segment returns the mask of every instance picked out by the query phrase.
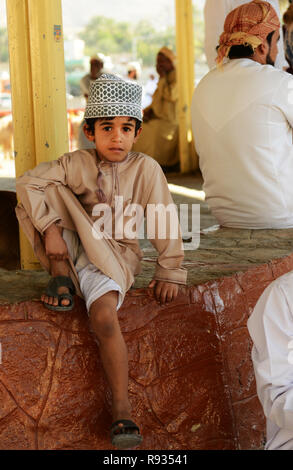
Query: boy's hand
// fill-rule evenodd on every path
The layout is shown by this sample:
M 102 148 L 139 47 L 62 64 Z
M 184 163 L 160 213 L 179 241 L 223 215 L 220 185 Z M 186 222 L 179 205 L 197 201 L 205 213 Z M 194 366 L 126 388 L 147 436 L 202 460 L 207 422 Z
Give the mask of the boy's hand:
M 154 288 L 154 292 L 156 300 L 162 305 L 163 305 L 170 302 L 176 298 L 178 294 L 179 288 L 178 284 L 173 283 L 164 281 L 152 280 L 149 285 L 148 287 L 150 288 Z
M 45 246 L 46 254 L 49 259 L 58 260 L 64 260 L 68 258 L 68 251 L 66 243 L 63 238 L 61 234 L 60 229 L 53 223 L 45 232 Z

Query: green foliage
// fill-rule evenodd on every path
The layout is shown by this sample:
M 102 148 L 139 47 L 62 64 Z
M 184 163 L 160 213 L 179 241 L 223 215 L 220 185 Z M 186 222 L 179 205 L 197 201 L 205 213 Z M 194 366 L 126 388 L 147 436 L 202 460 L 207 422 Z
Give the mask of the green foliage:
M 149 22 L 145 20 L 141 21 L 133 28 L 130 24 L 123 22 L 116 22 L 115 20 L 98 16 L 93 18 L 79 35 L 85 42 L 85 54 L 90 55 L 100 52 L 106 55 L 121 53 L 132 53 L 142 60 L 144 65 L 154 65 L 158 50 L 165 45 L 175 49 L 175 29 L 170 27 L 163 31 L 157 32 Z
M 124 53 L 131 52 L 132 48 L 132 33 L 130 25 L 124 22 L 116 22 L 115 20 L 98 16 L 92 19 L 80 34 L 80 38 L 84 40 L 86 44 L 85 53 L 88 55 L 92 55 L 99 52 L 106 54 Z
M 9 58 L 8 47 L 8 39 L 7 30 L 3 28 L 0 28 L 0 62 L 8 62 Z
M 151 24 L 147 21 L 144 20 L 138 23 L 134 31 L 134 40 L 136 45 L 136 49 L 137 57 L 142 60 L 144 65 L 154 65 L 156 61 L 156 56 L 159 50 L 162 46 L 166 46 L 171 48 L 171 49 L 175 50 L 175 33 L 173 28 L 169 27 L 165 31 L 159 32 L 155 30 Z
M 155 64 L 157 52 L 164 45 L 176 51 L 176 34 L 175 27 L 170 26 L 162 31 L 157 31 L 148 20 L 141 20 L 134 28 L 129 24 L 124 22 L 120 22 L 104 17 L 97 16 L 91 20 L 79 36 L 86 42 L 85 54 L 90 55 L 99 52 L 109 55 L 116 53 L 132 53 L 143 61 L 143 65 L 147 66 Z M 200 8 L 195 4 L 193 10 L 194 30 L 195 52 L 195 56 L 197 60 L 204 60 L 203 56 L 204 52 L 204 27 L 203 14 Z

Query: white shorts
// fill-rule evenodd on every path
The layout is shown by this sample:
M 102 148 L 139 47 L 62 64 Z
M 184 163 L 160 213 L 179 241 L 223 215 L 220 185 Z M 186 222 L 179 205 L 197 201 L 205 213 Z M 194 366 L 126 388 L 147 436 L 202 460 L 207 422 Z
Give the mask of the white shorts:
M 91 304 L 100 297 L 110 291 L 118 291 L 118 300 L 116 309 L 118 310 L 122 305 L 124 298 L 123 292 L 120 286 L 113 280 L 104 274 L 95 266 L 89 261 L 77 234 L 74 232 L 63 228 L 63 238 L 66 242 L 69 254 L 75 266 L 78 275 L 81 291 L 85 300 L 88 313 L 90 309 Z

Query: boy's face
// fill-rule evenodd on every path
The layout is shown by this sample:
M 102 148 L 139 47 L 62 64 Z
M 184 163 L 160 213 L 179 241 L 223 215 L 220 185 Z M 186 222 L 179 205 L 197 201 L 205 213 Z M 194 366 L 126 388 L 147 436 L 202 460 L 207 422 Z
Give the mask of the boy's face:
M 110 121 L 105 118 L 95 121 L 95 132 L 94 136 L 88 132 L 86 125 L 84 127 L 84 131 L 88 139 L 95 142 L 97 152 L 101 160 L 107 160 L 113 162 L 119 162 L 124 160 L 139 136 L 142 129 L 140 128 L 135 137 L 135 119 L 128 117 L 116 117 Z

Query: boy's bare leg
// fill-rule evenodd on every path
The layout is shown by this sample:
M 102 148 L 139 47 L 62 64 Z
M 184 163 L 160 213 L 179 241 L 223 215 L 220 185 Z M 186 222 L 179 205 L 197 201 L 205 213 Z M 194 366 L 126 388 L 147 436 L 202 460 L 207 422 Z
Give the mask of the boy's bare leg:
M 112 392 L 112 412 L 113 422 L 122 419 L 131 419 L 131 407 L 128 396 L 128 357 L 127 348 L 121 332 L 116 308 L 118 297 L 118 292 L 114 291 L 110 291 L 95 301 L 90 308 L 90 322 L 91 328 L 98 338 L 101 358 L 104 369 Z
M 45 231 L 44 240 L 46 252 L 50 262 L 50 273 L 52 277 L 63 276 L 69 276 L 70 269 L 68 259 L 68 252 L 66 243 L 62 237 L 63 229 L 53 224 Z M 47 304 L 57 306 L 58 304 L 58 298 L 54 297 L 47 296 L 46 294 L 41 295 L 41 300 Z M 58 288 L 58 294 L 69 293 L 69 289 L 62 286 Z M 61 299 L 61 305 L 65 306 L 69 305 L 70 301 L 69 299 Z

